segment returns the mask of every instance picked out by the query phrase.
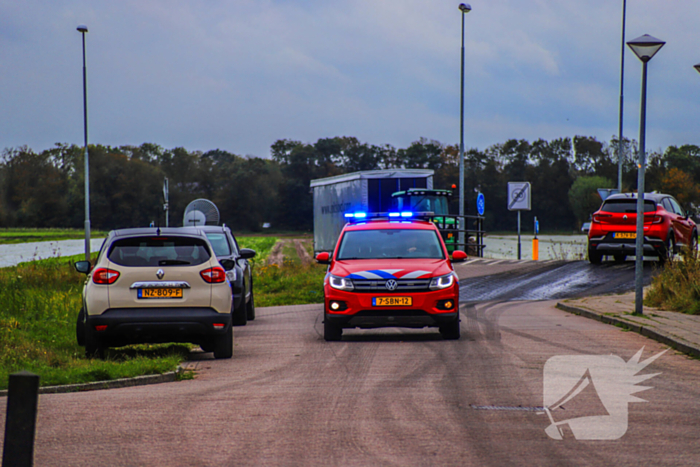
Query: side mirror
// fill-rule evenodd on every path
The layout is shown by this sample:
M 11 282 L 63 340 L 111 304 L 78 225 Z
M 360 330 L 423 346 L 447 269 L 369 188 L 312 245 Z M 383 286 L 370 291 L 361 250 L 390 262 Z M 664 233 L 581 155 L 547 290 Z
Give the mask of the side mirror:
M 316 259 L 317 263 L 322 264 L 331 264 L 330 255 L 328 252 L 322 252 L 317 255 L 315 259 Z
M 244 259 L 251 259 L 256 256 L 256 251 L 251 249 L 245 248 L 241 248 L 239 254 L 240 252 L 240 257 Z
M 464 251 L 459 250 L 455 250 L 452 254 L 452 262 L 455 263 L 463 262 L 467 260 L 468 256 Z
M 74 264 L 75 269 L 79 272 L 84 274 L 88 274 L 91 271 L 92 267 L 90 262 L 88 261 L 79 261 Z
M 224 260 L 220 260 L 220 263 L 224 269 L 224 270 L 228 271 L 232 270 L 235 266 L 235 261 L 231 259 L 222 259 Z

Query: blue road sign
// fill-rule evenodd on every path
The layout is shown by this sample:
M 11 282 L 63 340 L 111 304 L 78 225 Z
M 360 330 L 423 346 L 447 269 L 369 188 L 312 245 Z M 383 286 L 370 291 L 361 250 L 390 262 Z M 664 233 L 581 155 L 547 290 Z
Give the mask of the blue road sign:
M 477 211 L 479 215 L 479 216 L 483 216 L 485 211 L 485 198 L 483 194 L 484 193 L 479 193 L 478 197 L 477 198 Z

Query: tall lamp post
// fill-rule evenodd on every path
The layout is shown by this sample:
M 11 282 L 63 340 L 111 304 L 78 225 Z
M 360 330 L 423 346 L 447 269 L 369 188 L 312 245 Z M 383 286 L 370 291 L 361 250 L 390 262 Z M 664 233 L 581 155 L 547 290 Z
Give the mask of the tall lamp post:
M 462 13 L 462 27 L 461 50 L 461 78 L 460 82 L 461 86 L 460 99 L 460 147 L 459 170 L 459 213 L 460 217 L 459 226 L 460 231 L 458 241 L 466 250 L 465 235 L 464 230 L 466 226 L 464 217 L 465 213 L 464 204 L 464 180 L 465 176 L 464 159 L 464 72 L 465 50 L 464 46 L 465 28 L 465 14 L 471 11 L 471 6 L 468 4 L 461 3 L 458 8 Z
M 78 25 L 77 30 L 82 34 L 83 68 L 83 72 L 84 128 L 84 161 L 85 171 L 84 175 L 85 181 L 85 219 L 84 223 L 85 233 L 85 260 L 90 262 L 90 223 L 89 180 L 89 168 L 88 145 L 88 118 L 87 95 L 87 81 L 86 62 L 85 39 L 85 35 L 88 31 L 87 25 Z
M 647 64 L 651 59 L 661 48 L 665 42 L 646 34 L 626 43 L 642 62 L 642 74 L 640 116 L 639 149 L 638 160 L 638 173 L 636 233 L 635 292 L 635 314 L 643 314 L 643 276 L 644 218 L 645 166 L 646 162 L 645 147 L 646 119 Z
M 624 56 L 625 34 L 626 12 L 626 0 L 623 0 L 622 23 L 621 57 L 620 74 L 620 91 L 619 114 L 619 129 L 618 136 L 619 134 L 618 151 L 618 192 L 622 194 L 622 177 L 623 155 L 623 150 L 624 146 L 623 139 L 623 112 L 624 90 Z

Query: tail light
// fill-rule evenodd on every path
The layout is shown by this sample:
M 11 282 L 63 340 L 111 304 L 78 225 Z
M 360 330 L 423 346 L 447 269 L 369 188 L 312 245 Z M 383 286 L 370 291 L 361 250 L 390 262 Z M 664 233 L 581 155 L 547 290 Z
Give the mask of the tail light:
M 119 272 L 106 268 L 99 268 L 93 272 L 92 279 L 94 283 L 107 285 L 112 284 L 117 280 L 120 274 Z
M 226 273 L 224 269 L 220 267 L 213 267 L 200 271 L 201 277 L 208 283 L 220 283 L 226 281 Z
M 599 223 L 606 219 L 608 219 L 612 217 L 612 215 L 610 214 L 594 214 L 592 217 L 592 222 L 597 223 Z

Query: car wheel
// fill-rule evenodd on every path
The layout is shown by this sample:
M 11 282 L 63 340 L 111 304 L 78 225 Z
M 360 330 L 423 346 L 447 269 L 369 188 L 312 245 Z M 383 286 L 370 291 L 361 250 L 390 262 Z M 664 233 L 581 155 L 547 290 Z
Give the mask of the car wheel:
M 342 337 L 342 327 L 332 322 L 326 317 L 324 320 L 324 339 L 327 341 L 340 341 Z
M 85 345 L 85 329 L 84 320 L 85 320 L 84 316 L 85 312 L 84 313 L 84 308 L 81 308 L 78 315 L 76 325 L 76 336 L 78 345 L 84 347 Z
M 659 257 L 660 263 L 664 264 L 667 262 L 672 262 L 675 258 L 676 253 L 675 251 L 676 247 L 675 244 L 675 240 L 672 234 L 669 234 L 666 244 L 665 250 Z
M 615 262 L 620 263 L 624 262 L 626 260 L 627 256 L 623 254 L 614 254 L 613 256 Z
M 239 308 L 232 311 L 232 326 L 245 326 L 247 323 L 247 308 L 244 303 Z
M 692 252 L 696 252 L 698 247 L 698 236 L 697 231 L 694 230 L 691 235 L 690 244 L 690 249 Z
M 216 336 L 214 343 L 214 350 L 213 350 L 215 359 L 230 359 L 233 354 L 233 332 L 232 327 L 228 327 L 230 328 L 222 335 Z
M 601 264 L 603 255 L 597 251 L 589 248 L 588 251 L 588 257 L 591 264 Z
M 458 318 L 452 322 L 439 326 L 439 331 L 442 336 L 444 340 L 455 340 L 460 339 L 460 322 Z
M 246 306 L 247 318 L 249 321 L 255 320 L 255 311 L 254 296 L 252 292 L 251 295 L 250 300 Z
M 91 327 L 86 325 L 84 328 L 84 339 L 85 351 L 86 357 L 91 358 L 100 358 L 100 359 L 104 357 L 104 348 L 101 344 L 97 336 L 95 331 Z

